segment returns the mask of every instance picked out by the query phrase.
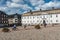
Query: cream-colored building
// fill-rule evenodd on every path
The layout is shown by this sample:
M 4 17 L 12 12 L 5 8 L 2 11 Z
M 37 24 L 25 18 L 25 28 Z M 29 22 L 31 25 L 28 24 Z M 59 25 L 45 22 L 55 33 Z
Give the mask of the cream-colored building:
M 9 15 L 9 20 L 8 18 L 9 25 L 15 25 L 13 24 L 17 25 L 21 25 L 21 15 L 19 14 L 12 14 L 14 15 Z
M 44 19 L 47 24 L 59 24 L 60 22 L 60 9 L 54 9 L 50 10 L 45 10 L 33 11 L 34 12 L 31 11 L 23 14 L 21 20 L 22 18 L 22 25 L 26 25 L 24 24 L 29 25 L 34 25 L 39 24 L 43 24 L 43 21 Z

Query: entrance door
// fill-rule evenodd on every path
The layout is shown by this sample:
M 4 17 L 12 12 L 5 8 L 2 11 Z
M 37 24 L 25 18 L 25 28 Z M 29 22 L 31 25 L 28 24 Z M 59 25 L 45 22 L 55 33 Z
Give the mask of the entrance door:
M 43 20 L 43 24 L 47 23 L 45 22 L 47 21 Z

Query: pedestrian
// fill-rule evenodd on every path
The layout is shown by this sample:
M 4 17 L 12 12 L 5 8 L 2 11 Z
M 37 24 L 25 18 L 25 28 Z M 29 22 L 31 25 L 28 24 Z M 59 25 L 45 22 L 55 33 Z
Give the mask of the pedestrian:
M 13 30 L 16 30 L 16 25 L 14 25 L 13 28 Z

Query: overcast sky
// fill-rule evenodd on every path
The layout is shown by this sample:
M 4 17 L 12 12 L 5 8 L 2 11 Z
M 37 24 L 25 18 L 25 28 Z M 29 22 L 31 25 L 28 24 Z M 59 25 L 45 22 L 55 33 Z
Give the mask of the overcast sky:
M 36 10 L 43 9 L 44 10 L 53 8 L 51 7 L 59 8 L 60 6 L 60 0 L 0 0 L 0 10 L 4 11 L 8 14 L 20 13 L 18 14 L 20 14 L 28 12 L 30 10 L 35 11 Z

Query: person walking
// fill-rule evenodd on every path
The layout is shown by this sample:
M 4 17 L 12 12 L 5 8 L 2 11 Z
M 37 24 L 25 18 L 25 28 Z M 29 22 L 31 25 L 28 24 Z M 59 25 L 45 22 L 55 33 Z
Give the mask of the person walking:
M 16 25 L 14 25 L 13 28 L 13 30 L 16 30 Z
M 43 22 L 44 27 L 46 27 L 47 24 L 46 23 L 44 19 Z

